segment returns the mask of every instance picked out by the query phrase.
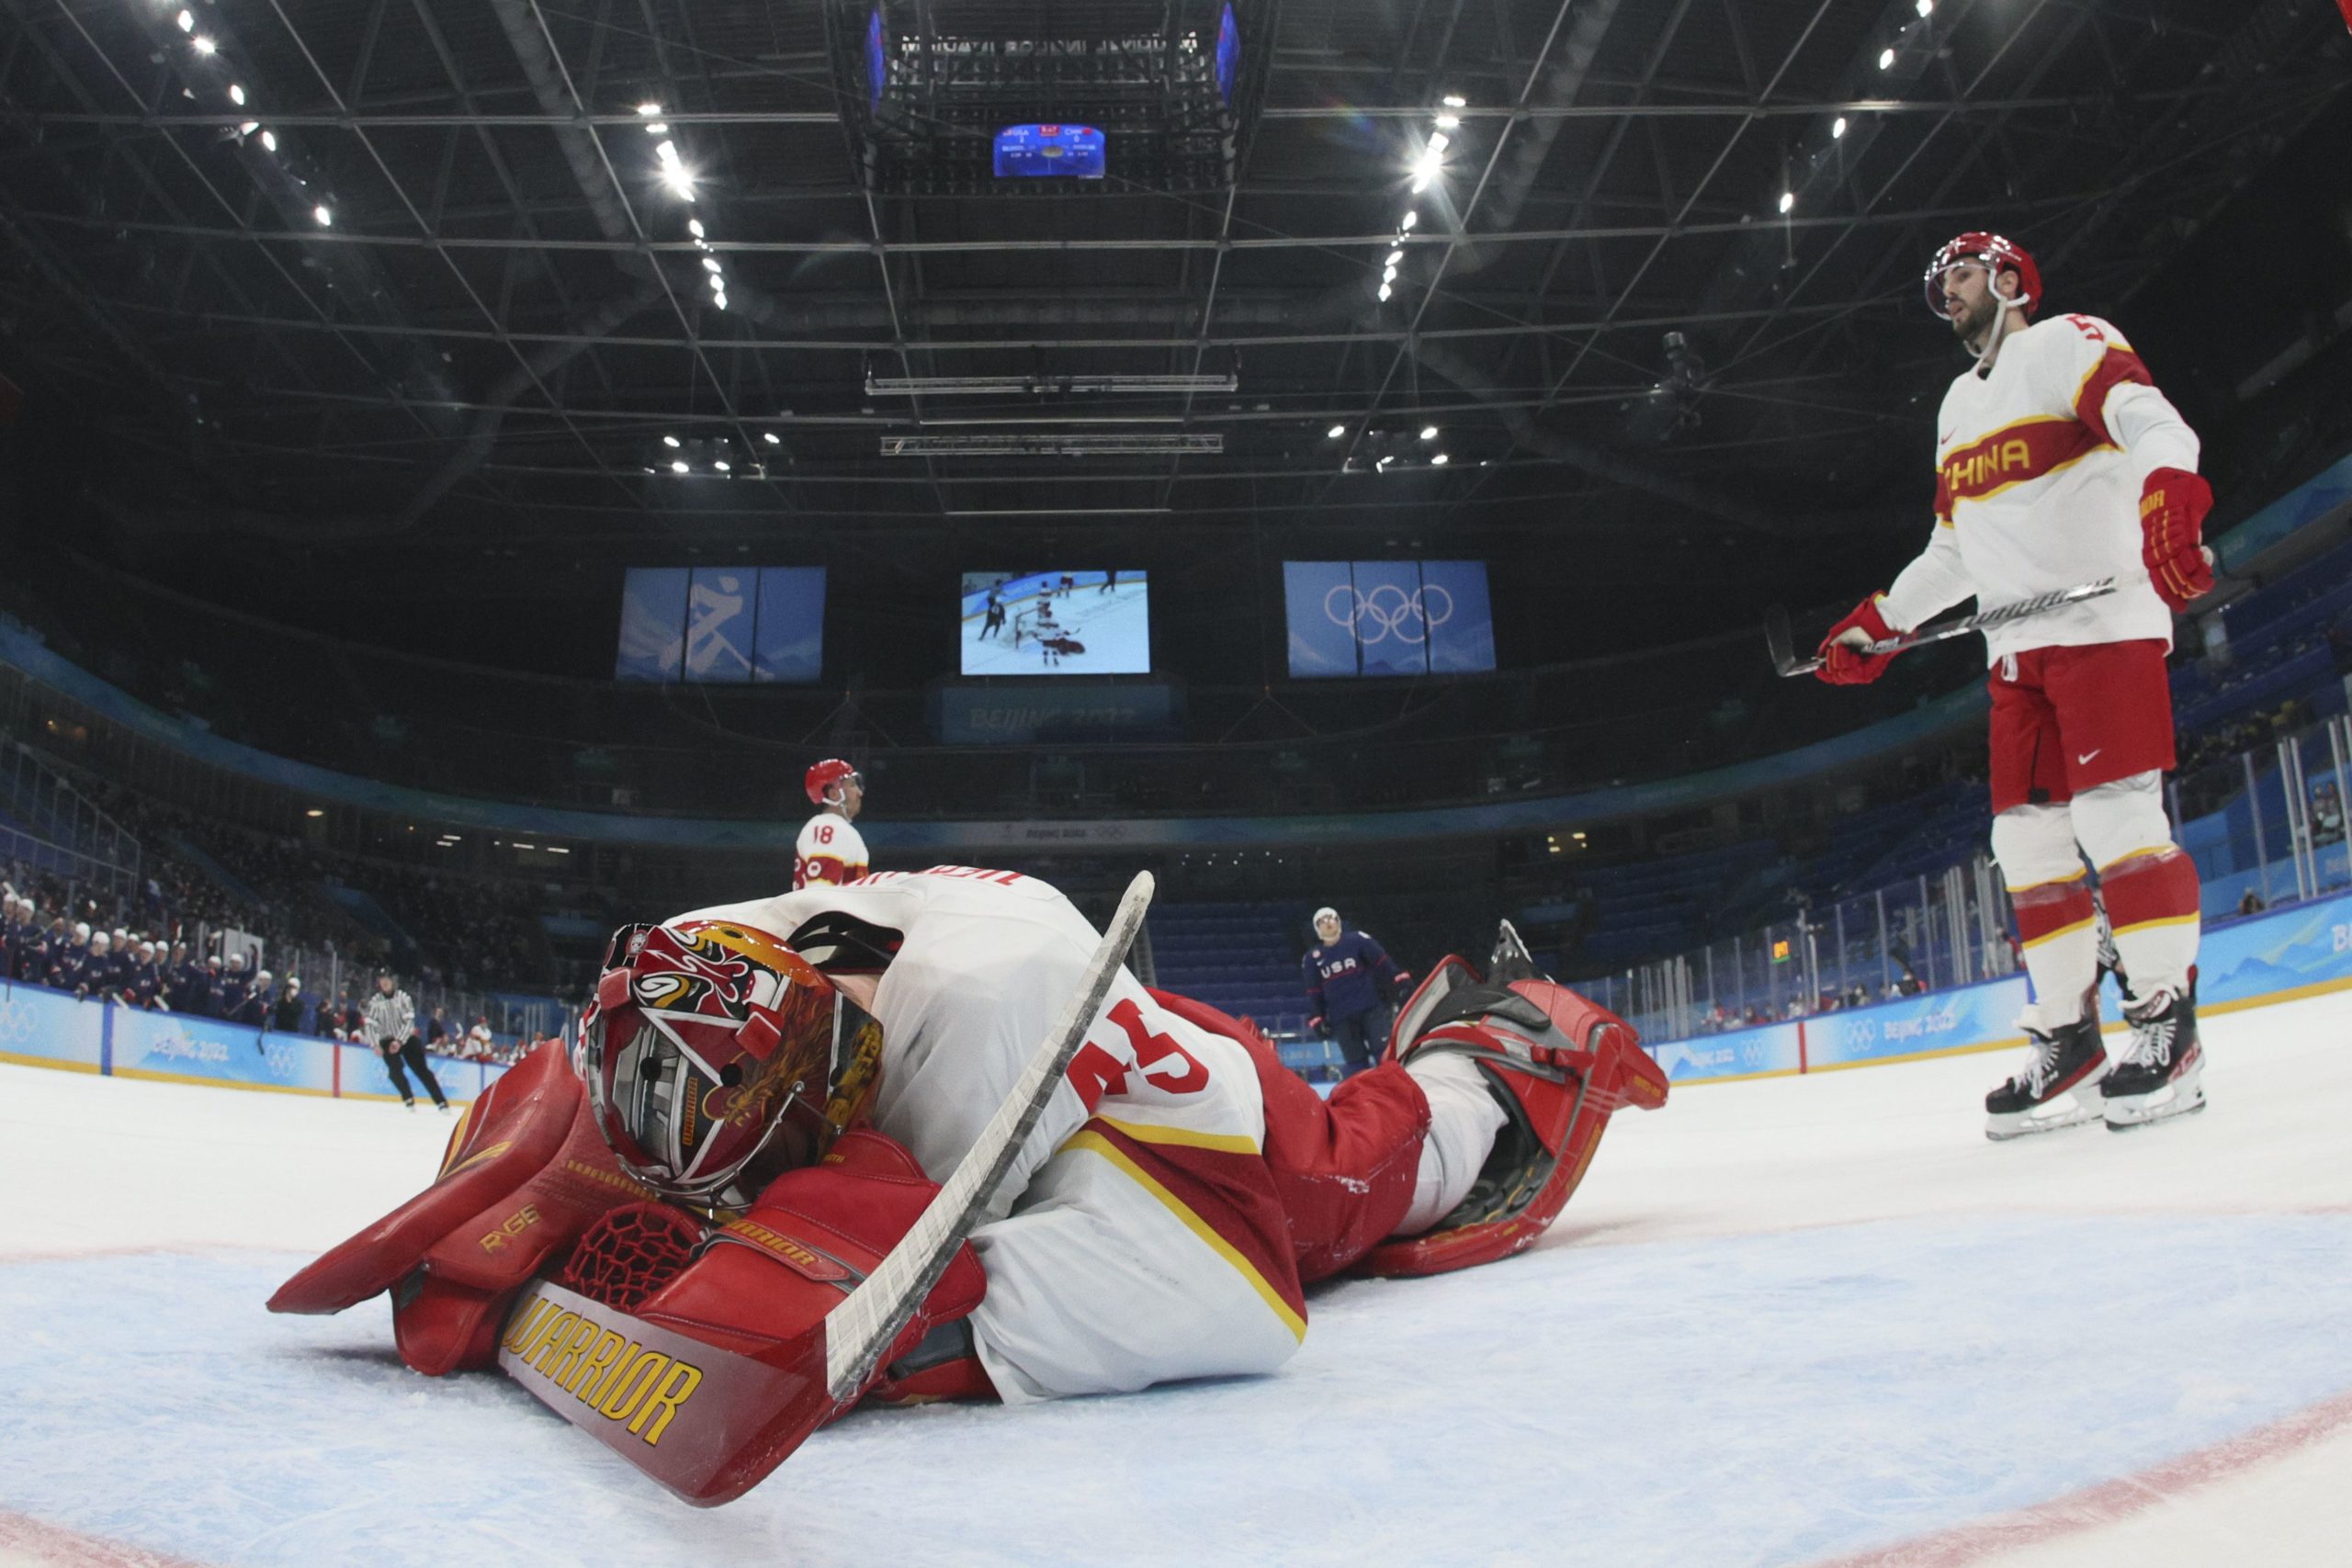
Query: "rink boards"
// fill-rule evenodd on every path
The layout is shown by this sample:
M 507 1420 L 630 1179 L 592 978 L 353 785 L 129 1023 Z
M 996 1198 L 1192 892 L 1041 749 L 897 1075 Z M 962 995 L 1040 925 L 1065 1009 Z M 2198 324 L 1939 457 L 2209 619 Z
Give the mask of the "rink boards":
M 369 1047 L 278 1033 L 217 1021 L 82 1000 L 42 987 L 0 985 L 0 1061 L 115 1077 L 337 1098 L 390 1100 L 399 1098 L 380 1055 Z M 452 1102 L 470 1100 L 507 1069 L 501 1065 L 432 1056 L 433 1072 Z
M 2030 997 L 2024 976 L 2015 976 L 1946 991 L 1682 1040 L 1646 1043 L 1673 1082 L 1726 1081 L 1832 1070 L 2022 1045 L 2024 1034 L 2016 1021 Z M 2199 1010 L 2207 1016 L 2265 1003 L 2289 1000 L 2352 987 L 2352 893 L 2206 928 L 2199 957 Z

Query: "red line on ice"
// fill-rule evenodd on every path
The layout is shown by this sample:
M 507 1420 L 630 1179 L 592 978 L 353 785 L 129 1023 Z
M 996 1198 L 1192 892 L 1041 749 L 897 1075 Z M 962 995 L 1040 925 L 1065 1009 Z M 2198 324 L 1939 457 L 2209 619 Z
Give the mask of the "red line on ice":
M 84 1534 L 0 1509 L 0 1555 L 16 1555 L 55 1568 L 198 1568 L 191 1560 Z
M 2032 1507 L 1887 1546 L 1816 1562 L 1813 1568 L 1961 1568 L 1998 1551 L 2011 1551 L 2123 1521 L 2148 1509 L 2305 1447 L 2352 1425 L 2352 1393 L 2346 1393 L 2270 1424 L 2154 1466 Z

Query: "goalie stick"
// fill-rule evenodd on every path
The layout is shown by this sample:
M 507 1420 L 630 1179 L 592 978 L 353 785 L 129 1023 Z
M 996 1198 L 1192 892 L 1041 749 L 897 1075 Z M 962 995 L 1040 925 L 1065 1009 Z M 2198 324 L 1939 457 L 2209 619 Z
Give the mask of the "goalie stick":
M 759 1355 L 741 1355 L 593 1302 L 543 1276 L 515 1302 L 502 1338 L 499 1365 L 533 1394 L 689 1502 L 705 1507 L 734 1500 L 770 1474 L 812 1431 L 854 1404 L 983 1215 L 1084 1041 L 1148 908 L 1155 885 L 1148 872 L 1130 883 L 1058 1026 L 1038 1045 L 1005 1100 L 905 1236 L 818 1326 Z
M 2117 580 L 2111 577 L 2054 592 L 1969 616 L 1871 643 L 1858 651 L 1872 655 L 1896 652 L 2033 616 L 2061 606 L 2110 594 L 2117 590 Z M 1800 660 L 1794 653 L 1789 617 L 1784 608 L 1776 605 L 1766 615 L 1767 641 L 1779 676 L 1792 677 L 1814 672 L 1825 663 L 1821 658 Z

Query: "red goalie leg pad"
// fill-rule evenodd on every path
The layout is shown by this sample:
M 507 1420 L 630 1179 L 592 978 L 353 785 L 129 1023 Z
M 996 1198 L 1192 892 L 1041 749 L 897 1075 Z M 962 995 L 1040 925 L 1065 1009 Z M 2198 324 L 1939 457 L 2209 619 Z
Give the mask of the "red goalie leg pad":
M 2201 897 L 2199 876 L 2192 858 L 2175 846 L 2165 845 L 2130 855 L 2101 869 L 2100 879 L 2111 927 L 2119 934 L 2153 925 L 2195 922 L 2199 917 Z
M 1469 1198 L 1428 1234 L 1388 1241 L 1363 1258 L 1362 1272 L 1411 1277 L 1447 1271 L 1511 1255 L 1533 1244 L 1564 1207 L 1589 1167 L 1611 1112 L 1629 1105 L 1647 1110 L 1663 1106 L 1669 1088 L 1665 1073 L 1640 1048 L 1635 1032 L 1619 1017 L 1551 981 L 1516 980 L 1482 1012 L 1439 1022 L 1401 1051 L 1402 1061 L 1426 1050 L 1458 1051 L 1476 1061 L 1506 1106 L 1507 1122 Z
M 1422 1142 L 1430 1121 L 1427 1099 L 1417 1081 L 1392 1062 L 1351 1077 L 1335 1089 L 1328 1100 L 1280 1062 L 1276 1049 L 1253 1027 L 1188 998 L 1153 991 L 1154 999 L 1186 1021 L 1240 1043 L 1250 1052 L 1261 1089 L 1266 1127 L 1262 1155 L 1288 1223 L 1295 1265 L 1302 1285 L 1344 1270 L 1391 1234 L 1411 1203 Z
M 565 1252 L 606 1210 L 652 1196 L 618 1170 L 594 1125 L 587 1097 L 560 1043 L 549 1043 L 500 1079 L 473 1107 L 454 1134 L 437 1179 L 424 1192 L 301 1269 L 270 1298 L 270 1311 L 310 1314 L 338 1312 L 387 1289 L 394 1291 L 395 1343 L 407 1365 L 430 1376 L 492 1364 L 501 1316 L 516 1293 L 548 1260 Z

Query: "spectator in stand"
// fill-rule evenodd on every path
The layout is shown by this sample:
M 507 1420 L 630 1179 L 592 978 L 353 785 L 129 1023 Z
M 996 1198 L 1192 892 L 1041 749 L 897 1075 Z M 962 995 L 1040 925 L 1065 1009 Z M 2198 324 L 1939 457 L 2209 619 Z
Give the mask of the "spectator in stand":
M 2242 916 L 2262 913 L 2267 908 L 2267 904 L 2259 891 L 2250 886 L 2243 894 L 2237 907 L 2237 913 Z
M 2313 843 L 2318 844 L 2333 843 L 2344 838 L 2345 827 L 2342 803 L 2334 780 L 2320 782 L 2312 795 L 2311 815 Z
M 20 921 L 13 944 L 10 977 L 17 981 L 39 984 L 45 979 L 51 943 L 51 932 L 38 921 L 29 898 L 20 899 L 18 909 Z
M 495 1040 L 488 1020 L 486 1015 L 478 1018 L 467 1035 L 469 1055 L 478 1060 L 490 1060 L 495 1053 Z
M 279 1032 L 291 1034 L 301 1032 L 304 1009 L 300 976 L 289 975 L 271 1007 L 270 1026 Z
M 196 999 L 196 1011 L 199 1017 L 217 1018 L 224 1017 L 225 982 L 221 958 L 217 955 L 209 955 L 205 960 L 201 987 Z
M 427 1061 L 416 1030 L 413 1003 L 390 972 L 380 972 L 377 978 L 377 994 L 368 999 L 364 1021 L 366 1037 L 379 1051 L 405 1107 L 413 1111 L 416 1103 L 402 1067 L 414 1072 L 442 1113 L 451 1110 Z
M 193 1013 L 197 1011 L 203 991 L 203 967 L 191 956 L 187 943 L 182 940 L 173 944 L 168 961 L 164 966 L 164 1000 L 172 1012 Z
M 444 1018 L 442 1006 L 435 1005 L 424 1030 L 424 1044 L 428 1051 L 447 1055 L 450 1031 Z
M 1308 1028 L 1335 1039 L 1351 1069 L 1369 1068 L 1385 1043 L 1390 1014 L 1382 991 L 1390 985 L 1401 990 L 1412 976 L 1398 970 L 1380 944 L 1363 931 L 1346 931 L 1336 910 L 1327 906 L 1315 912 L 1312 924 L 1317 943 L 1302 958 L 1302 970 L 1314 1013 Z

